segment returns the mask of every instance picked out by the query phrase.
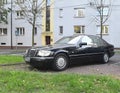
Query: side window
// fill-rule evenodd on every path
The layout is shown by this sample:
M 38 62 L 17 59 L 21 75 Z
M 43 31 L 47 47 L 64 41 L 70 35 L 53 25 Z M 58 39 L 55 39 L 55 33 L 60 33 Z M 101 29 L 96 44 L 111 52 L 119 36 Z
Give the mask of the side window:
M 91 38 L 87 36 L 84 36 L 81 41 L 83 43 L 87 43 L 87 46 L 91 47 L 93 44 L 93 42 Z
M 101 46 L 106 46 L 107 43 L 103 40 L 100 38 L 99 39 Z
M 92 37 L 90 38 L 94 41 L 92 42 L 99 47 L 99 46 L 103 46 L 107 44 L 100 38 L 98 37 Z
M 98 37 L 92 37 L 93 41 L 93 43 L 97 45 L 98 46 L 100 46 L 101 45 Z

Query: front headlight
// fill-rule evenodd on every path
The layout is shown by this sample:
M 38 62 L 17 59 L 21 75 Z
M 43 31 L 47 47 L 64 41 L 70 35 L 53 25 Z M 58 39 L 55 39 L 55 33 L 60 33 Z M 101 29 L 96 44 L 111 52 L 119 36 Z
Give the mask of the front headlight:
M 36 55 L 41 56 L 49 56 L 51 53 L 51 51 L 41 50 L 37 52 L 39 53 Z

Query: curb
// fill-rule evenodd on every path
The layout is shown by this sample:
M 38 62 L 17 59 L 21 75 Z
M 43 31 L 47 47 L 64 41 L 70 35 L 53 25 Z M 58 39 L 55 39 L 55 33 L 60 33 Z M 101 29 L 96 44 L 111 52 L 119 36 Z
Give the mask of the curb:
M 23 63 L 15 63 L 11 64 L 13 63 L 9 64 L 0 64 L 0 66 L 9 66 L 16 65 L 27 64 L 25 63 L 21 62 Z

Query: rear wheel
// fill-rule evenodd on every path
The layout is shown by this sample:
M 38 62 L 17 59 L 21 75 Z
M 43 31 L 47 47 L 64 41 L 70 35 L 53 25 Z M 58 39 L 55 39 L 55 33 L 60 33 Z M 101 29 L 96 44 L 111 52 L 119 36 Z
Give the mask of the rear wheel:
M 54 70 L 61 71 L 67 68 L 68 66 L 68 58 L 66 54 L 61 53 L 57 55 L 56 56 L 54 60 L 53 67 Z
M 108 63 L 109 61 L 109 57 L 108 53 L 104 53 L 103 57 L 102 58 L 102 62 L 104 63 Z

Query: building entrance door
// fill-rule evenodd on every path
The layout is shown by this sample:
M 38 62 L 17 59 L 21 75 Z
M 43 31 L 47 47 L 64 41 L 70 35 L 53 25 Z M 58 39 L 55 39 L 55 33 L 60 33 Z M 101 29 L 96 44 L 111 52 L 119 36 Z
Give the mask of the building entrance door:
M 51 37 L 49 36 L 45 36 L 45 40 L 47 46 L 48 45 L 51 43 Z

